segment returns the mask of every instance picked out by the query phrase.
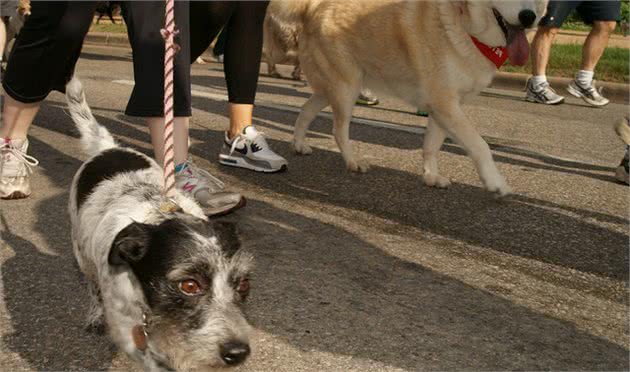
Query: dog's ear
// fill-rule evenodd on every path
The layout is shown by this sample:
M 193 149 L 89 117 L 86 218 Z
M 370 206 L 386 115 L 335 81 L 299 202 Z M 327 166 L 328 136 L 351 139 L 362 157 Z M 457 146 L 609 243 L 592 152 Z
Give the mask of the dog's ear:
M 151 225 L 134 222 L 120 231 L 114 240 L 108 258 L 109 264 L 115 266 L 139 261 L 147 253 L 151 230 L 154 227 Z
M 241 247 L 241 243 L 237 227 L 235 223 L 222 221 L 215 221 L 211 223 L 212 229 L 216 235 L 222 250 L 227 257 L 232 257 Z

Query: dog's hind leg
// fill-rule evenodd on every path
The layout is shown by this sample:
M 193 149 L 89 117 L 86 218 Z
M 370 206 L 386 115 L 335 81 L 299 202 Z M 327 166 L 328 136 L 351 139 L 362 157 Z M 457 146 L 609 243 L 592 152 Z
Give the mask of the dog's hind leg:
M 86 321 L 86 330 L 100 334 L 105 334 L 105 325 L 103 307 L 100 290 L 99 290 L 98 286 L 91 281 L 88 280 L 89 307 L 87 316 Z
M 445 188 L 451 185 L 448 178 L 439 175 L 437 157 L 441 147 L 446 137 L 446 133 L 440 126 L 436 124 L 431 114 L 428 121 L 426 133 L 424 137 L 423 150 L 423 179 L 425 184 L 432 187 Z
M 458 144 L 464 148 L 472 159 L 486 189 L 491 192 L 495 192 L 501 195 L 506 195 L 510 193 L 510 189 L 503 177 L 498 170 L 492 156 L 488 145 L 474 128 L 462 110 L 459 103 L 444 98 L 443 103 L 432 107 L 432 115 L 438 125 L 440 125 Z
M 293 147 L 297 153 L 306 155 L 312 153 L 312 149 L 306 143 L 306 133 L 311 123 L 320 111 L 328 105 L 328 99 L 324 96 L 315 92 L 306 102 L 302 107 L 301 111 L 296 121 L 294 131 Z

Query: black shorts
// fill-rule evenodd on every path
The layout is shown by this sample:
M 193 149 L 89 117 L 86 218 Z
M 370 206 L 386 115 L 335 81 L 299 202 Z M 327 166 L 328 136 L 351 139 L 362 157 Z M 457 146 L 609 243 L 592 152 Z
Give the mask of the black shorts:
M 620 18 L 620 13 L 621 1 L 573 1 L 551 0 L 548 5 L 546 14 L 541 20 L 539 26 L 554 27 L 559 28 L 572 11 L 576 10 L 583 21 L 587 24 L 591 24 L 595 21 L 618 21 Z

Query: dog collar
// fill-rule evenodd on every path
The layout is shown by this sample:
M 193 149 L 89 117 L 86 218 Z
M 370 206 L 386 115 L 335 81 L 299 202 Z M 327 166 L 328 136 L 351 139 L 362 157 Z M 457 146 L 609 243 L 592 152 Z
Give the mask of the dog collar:
M 137 349 L 143 352 L 147 349 L 148 343 L 147 339 L 148 335 L 146 328 L 148 326 L 146 313 L 142 314 L 143 321 L 142 325 L 137 325 L 132 328 L 132 338 L 135 345 Z
M 491 47 L 481 42 L 473 36 L 471 34 L 471 38 L 474 44 L 481 53 L 489 60 L 494 63 L 497 69 L 501 67 L 504 64 L 508 57 L 508 52 L 506 47 Z

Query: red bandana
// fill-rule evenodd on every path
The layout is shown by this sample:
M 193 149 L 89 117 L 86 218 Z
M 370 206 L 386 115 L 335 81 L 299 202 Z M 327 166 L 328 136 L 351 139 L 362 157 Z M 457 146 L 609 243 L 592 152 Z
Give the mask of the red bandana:
M 482 43 L 474 37 L 470 36 L 472 40 L 475 45 L 484 56 L 494 63 L 497 68 L 499 68 L 504 64 L 508 57 L 508 52 L 506 47 L 490 47 L 487 45 Z

